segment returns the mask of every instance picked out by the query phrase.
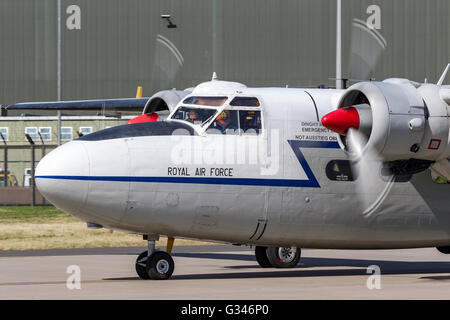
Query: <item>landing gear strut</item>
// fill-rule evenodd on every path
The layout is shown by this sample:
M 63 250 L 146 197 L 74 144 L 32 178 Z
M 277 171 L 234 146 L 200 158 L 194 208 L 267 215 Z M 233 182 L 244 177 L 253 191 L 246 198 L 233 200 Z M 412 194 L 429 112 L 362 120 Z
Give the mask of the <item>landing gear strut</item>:
M 148 240 L 148 250 L 141 253 L 138 257 L 135 265 L 137 273 L 140 279 L 147 280 L 151 279 L 154 280 L 165 280 L 170 278 L 173 273 L 174 269 L 174 262 L 170 254 L 166 252 L 157 250 L 155 248 L 155 239 L 149 240 L 144 235 L 144 239 Z M 172 248 L 173 244 L 173 238 L 168 238 L 168 251 L 170 252 Z
M 291 268 L 295 267 L 298 263 L 300 259 L 301 253 L 301 249 L 292 247 L 293 248 L 285 247 L 265 247 L 257 246 L 255 249 L 255 253 L 256 259 L 259 265 L 264 268 L 274 267 L 277 268 Z

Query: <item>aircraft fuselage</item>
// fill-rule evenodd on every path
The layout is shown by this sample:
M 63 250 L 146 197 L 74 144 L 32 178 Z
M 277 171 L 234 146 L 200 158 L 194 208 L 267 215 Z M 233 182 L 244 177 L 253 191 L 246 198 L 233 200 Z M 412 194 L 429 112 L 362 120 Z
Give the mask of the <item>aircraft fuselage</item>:
M 36 176 L 38 188 L 50 202 L 59 208 L 85 221 L 128 232 L 210 240 L 262 246 L 363 249 L 425 247 L 450 245 L 450 220 L 448 212 L 450 200 L 444 196 L 450 192 L 450 185 L 434 184 L 428 169 L 403 181 L 391 180 L 377 172 L 360 172 L 358 177 L 353 177 L 346 166 L 349 162 L 349 155 L 340 148 L 336 134 L 320 125 L 320 118 L 332 110 L 333 103 L 343 92 L 333 90 L 269 89 L 247 89 L 238 94 L 258 98 L 261 103 L 263 129 L 257 134 L 212 134 L 196 130 L 176 120 L 153 123 L 135 124 L 108 129 L 65 144 L 45 157 L 38 166 Z M 371 190 L 361 189 L 358 181 L 362 175 L 371 176 L 374 182 Z

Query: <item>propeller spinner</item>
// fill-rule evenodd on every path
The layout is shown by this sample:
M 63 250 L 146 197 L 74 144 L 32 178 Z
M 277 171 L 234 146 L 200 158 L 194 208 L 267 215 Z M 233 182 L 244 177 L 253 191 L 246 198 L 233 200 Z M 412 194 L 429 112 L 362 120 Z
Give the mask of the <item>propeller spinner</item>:
M 349 129 L 355 129 L 366 135 L 367 137 L 370 136 L 371 131 L 372 127 L 372 115 L 371 110 L 369 105 L 365 104 L 354 106 L 349 106 L 338 109 L 326 115 L 321 119 L 322 125 L 330 130 L 340 134 L 340 135 L 345 136 L 347 135 Z
M 345 136 L 350 128 L 359 129 L 360 123 L 360 118 L 357 110 L 353 107 L 344 107 L 327 114 L 323 117 L 321 121 L 323 126 L 324 126 L 330 130 L 340 134 L 341 135 Z

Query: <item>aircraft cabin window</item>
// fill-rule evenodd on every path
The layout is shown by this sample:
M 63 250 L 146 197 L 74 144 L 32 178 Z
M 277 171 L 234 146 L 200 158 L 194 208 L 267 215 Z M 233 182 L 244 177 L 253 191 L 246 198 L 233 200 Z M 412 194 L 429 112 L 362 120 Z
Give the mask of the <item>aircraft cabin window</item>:
M 204 97 L 192 96 L 187 98 L 182 102 L 186 104 L 191 104 L 209 106 L 221 106 L 225 103 L 228 98 L 226 97 Z
M 254 107 L 259 107 L 260 105 L 260 103 L 258 99 L 254 97 L 235 97 L 230 103 L 231 106 L 235 106 Z
M 176 120 L 182 120 L 194 124 L 198 125 L 202 125 L 209 121 L 213 117 L 217 110 L 215 109 L 205 109 L 197 108 L 183 107 L 179 107 L 176 112 L 172 115 L 171 119 Z
M 350 161 L 344 160 L 332 160 L 327 164 L 326 169 L 326 174 L 329 179 L 333 181 L 354 181 L 357 179 L 357 175 L 355 175 L 352 171 L 351 165 Z

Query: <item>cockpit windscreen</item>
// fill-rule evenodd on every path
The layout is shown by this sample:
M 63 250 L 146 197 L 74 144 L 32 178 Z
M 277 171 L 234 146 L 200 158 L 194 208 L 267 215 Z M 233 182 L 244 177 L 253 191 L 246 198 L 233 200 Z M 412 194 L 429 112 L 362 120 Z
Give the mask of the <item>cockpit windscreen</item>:
M 217 111 L 216 109 L 210 109 L 194 108 L 182 106 L 177 109 L 177 111 L 172 115 L 171 119 L 176 120 L 180 120 L 189 122 L 196 125 L 203 125 L 213 118 L 213 117 Z
M 182 102 L 186 104 L 191 104 L 207 106 L 221 106 L 225 103 L 228 98 L 225 96 L 216 96 L 218 97 L 210 96 L 204 97 L 196 96 L 192 96 L 187 98 Z

